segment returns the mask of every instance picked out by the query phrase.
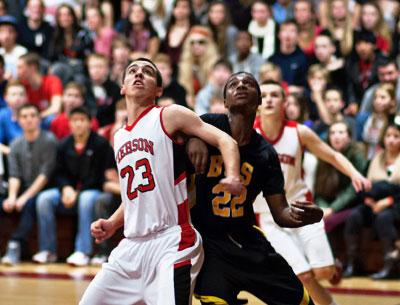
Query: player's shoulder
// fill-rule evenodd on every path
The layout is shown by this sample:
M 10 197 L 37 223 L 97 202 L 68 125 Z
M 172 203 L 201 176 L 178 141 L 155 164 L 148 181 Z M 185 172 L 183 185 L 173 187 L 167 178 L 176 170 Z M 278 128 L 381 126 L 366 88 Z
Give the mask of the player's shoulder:
M 221 129 L 226 129 L 227 125 L 229 125 L 229 120 L 227 115 L 225 114 L 206 113 L 206 114 L 201 115 L 200 118 L 205 122 Z

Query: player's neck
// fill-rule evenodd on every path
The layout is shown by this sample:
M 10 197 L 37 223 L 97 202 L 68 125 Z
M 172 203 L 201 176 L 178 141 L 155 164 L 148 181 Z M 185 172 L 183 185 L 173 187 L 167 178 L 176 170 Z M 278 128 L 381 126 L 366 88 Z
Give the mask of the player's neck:
M 253 129 L 254 115 L 253 119 L 249 119 L 248 115 L 246 114 L 238 114 L 240 113 L 233 114 L 229 113 L 231 114 L 228 114 L 230 126 L 232 134 L 232 136 L 237 142 L 239 146 L 242 146 L 247 144 L 250 142 L 252 133 L 253 133 Z
M 284 123 L 284 121 L 281 117 L 269 116 L 262 116 L 261 119 L 261 128 L 262 130 L 266 135 L 269 139 L 273 140 L 277 138 L 281 130 Z
M 140 116 L 144 111 L 150 107 L 154 106 L 154 102 L 150 102 L 147 100 L 140 100 L 136 99 L 134 100 L 128 99 L 126 100 L 127 106 L 127 123 L 128 125 L 132 125 Z

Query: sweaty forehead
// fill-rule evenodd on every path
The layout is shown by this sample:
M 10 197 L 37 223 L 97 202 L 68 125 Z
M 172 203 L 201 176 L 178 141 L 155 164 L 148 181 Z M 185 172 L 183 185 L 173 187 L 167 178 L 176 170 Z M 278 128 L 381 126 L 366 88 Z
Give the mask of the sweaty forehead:
M 234 81 L 238 81 L 245 80 L 251 81 L 256 84 L 257 84 L 257 82 L 254 77 L 248 74 L 244 73 L 242 73 L 234 75 L 229 78 L 228 83 L 230 83 Z
M 155 70 L 157 70 L 155 66 L 149 62 L 145 61 L 138 60 L 133 62 L 128 66 L 127 70 L 131 68 L 132 67 L 136 66 L 137 67 L 143 67 L 147 66 L 153 68 Z

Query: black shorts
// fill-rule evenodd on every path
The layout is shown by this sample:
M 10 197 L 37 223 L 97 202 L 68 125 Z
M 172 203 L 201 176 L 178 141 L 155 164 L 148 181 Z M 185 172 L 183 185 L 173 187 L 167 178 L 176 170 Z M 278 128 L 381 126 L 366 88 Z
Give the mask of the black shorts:
M 202 303 L 210 303 L 236 305 L 238 292 L 244 290 L 270 305 L 300 305 L 313 304 L 302 284 L 298 279 L 291 268 L 281 255 L 277 254 L 265 237 L 258 229 L 254 228 L 244 233 L 227 235 L 215 237 L 203 236 L 203 242 L 205 253 L 205 260 L 196 282 L 195 295 Z

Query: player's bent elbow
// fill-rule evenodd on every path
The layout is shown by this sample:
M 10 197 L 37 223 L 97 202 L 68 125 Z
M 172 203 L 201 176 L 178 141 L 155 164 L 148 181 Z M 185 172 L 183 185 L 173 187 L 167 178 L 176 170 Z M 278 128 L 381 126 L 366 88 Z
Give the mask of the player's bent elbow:
M 336 269 L 334 265 L 330 266 L 329 266 L 321 268 L 317 268 L 313 269 L 313 273 L 314 273 L 316 279 L 321 280 L 330 280 L 334 275 L 336 271 Z

